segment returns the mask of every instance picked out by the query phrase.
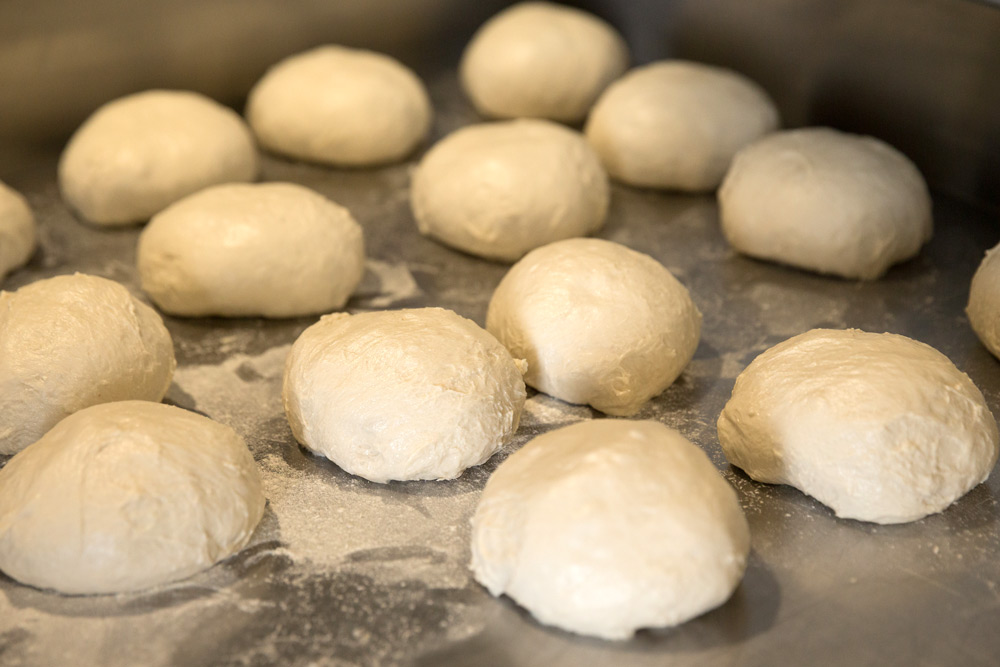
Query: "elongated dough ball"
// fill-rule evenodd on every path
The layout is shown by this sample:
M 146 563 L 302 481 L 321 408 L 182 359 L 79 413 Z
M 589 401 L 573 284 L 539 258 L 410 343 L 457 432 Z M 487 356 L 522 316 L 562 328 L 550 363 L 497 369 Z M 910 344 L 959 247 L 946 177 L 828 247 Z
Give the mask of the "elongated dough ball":
M 261 145 L 270 151 L 301 160 L 344 166 L 367 166 L 400 161 L 414 151 L 429 131 L 433 113 L 429 97 L 421 80 L 410 70 L 389 56 L 374 52 L 337 46 L 324 46 L 290 57 L 273 66 L 250 91 L 246 111 L 247 119 Z
M 932 234 L 931 199 L 922 177 L 911 161 L 890 146 L 874 138 L 848 134 L 826 128 L 811 128 L 774 133 L 739 152 L 718 194 L 723 232 L 731 245 L 741 253 L 805 269 L 855 279 L 877 279 L 892 265 L 915 256 Z
M 735 493 L 701 450 L 676 431 L 653 421 L 598 420 L 579 423 L 537 436 L 501 464 L 488 481 L 472 520 L 472 569 L 476 579 L 494 595 L 506 593 L 542 622 L 574 632 L 610 639 L 628 639 L 638 628 L 674 626 L 723 604 L 743 577 L 750 546 L 749 528 Z
M 738 376 L 732 396 L 718 419 L 718 437 L 728 460 L 758 481 L 791 485 L 832 508 L 837 516 L 885 524 L 909 522 L 943 510 L 987 478 L 998 457 L 998 429 L 982 395 L 970 379 L 934 348 L 900 335 L 847 330 L 815 329 L 784 341 L 761 354 Z
M 92 406 L 67 417 L 36 442 L 10 460 L 0 472 L 0 570 L 22 583 L 70 594 L 95 594 L 134 591 L 186 578 L 235 553 L 246 544 L 263 514 L 265 500 L 256 464 L 242 439 L 229 427 L 180 408 L 141 401 L 125 401 Z
M 779 120 L 776 108 L 764 90 L 747 78 L 730 70 L 686 61 L 661 61 L 634 69 L 610 86 L 597 101 L 586 124 L 585 133 L 611 177 L 629 185 L 696 192 L 713 191 L 721 182 L 735 153 L 752 141 L 777 128 Z
M 625 416 L 636 413 L 646 401 L 662 392 L 679 376 L 698 346 L 702 316 L 684 286 L 655 259 L 615 243 L 597 239 L 569 239 L 536 249 L 515 264 L 499 283 L 488 306 L 487 328 L 517 358 L 527 359 L 526 383 L 538 390 L 571 403 L 588 404 L 607 414 Z
M 26 200 L 20 193 L 0 182 L 0 283 L 10 271 L 26 264 L 36 250 L 36 226 L 33 214 Z
M 457 249 L 490 259 L 513 262 L 532 249 L 557 240 L 594 233 L 605 223 L 610 197 L 608 179 L 597 157 L 579 133 L 547 121 L 526 119 L 469 126 L 452 133 L 430 149 L 416 170 L 411 189 L 411 203 L 419 231 Z
M 249 129 L 235 112 L 200 94 L 184 91 L 153 90 L 120 98 L 102 106 L 77 130 L 65 148 L 59 163 L 59 181 L 64 199 L 85 219 L 98 225 L 125 225 L 144 221 L 173 202 L 205 187 L 221 183 L 255 180 L 258 170 L 258 156 Z
M 987 252 L 971 281 L 969 297 L 966 312 L 971 326 L 982 343 L 995 356 L 1000 357 L 1000 254 L 998 245 Z
M 158 401 L 163 398 L 171 382 L 176 363 L 171 338 L 159 315 L 151 308 L 135 299 L 122 285 L 110 280 L 81 273 L 40 280 L 13 292 L 0 292 L 0 454 L 14 454 L 35 441 L 64 417 L 94 404 L 131 399 Z
M 137 263 L 143 289 L 162 310 L 179 316 L 244 316 L 289 317 L 328 312 L 343 307 L 360 281 L 364 270 L 364 248 L 362 232 L 349 211 L 308 188 L 288 183 L 220 185 L 191 195 L 156 215 L 139 236 Z
M 294 436 L 303 446 L 323 455 L 348 472 L 379 483 L 395 480 L 450 479 L 490 458 L 516 431 L 525 399 L 522 366 L 488 332 L 451 311 L 436 307 L 395 311 L 327 315 L 303 332 L 292 348 L 286 364 L 283 391 L 284 407 Z
M 478 111 L 483 115 L 500 118 L 535 117 L 570 123 L 581 121 L 603 89 L 626 70 L 629 57 L 626 43 L 614 28 L 599 18 L 579 9 L 543 2 L 524 2 L 506 9 L 487 21 L 476 33 L 463 54 L 459 71 L 462 87 Z

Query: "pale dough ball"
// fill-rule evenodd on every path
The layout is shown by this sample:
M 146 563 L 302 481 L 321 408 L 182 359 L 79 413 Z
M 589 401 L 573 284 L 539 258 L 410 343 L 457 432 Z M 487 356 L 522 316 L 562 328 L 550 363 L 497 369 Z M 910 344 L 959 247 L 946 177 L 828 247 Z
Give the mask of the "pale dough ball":
M 205 187 L 221 183 L 255 180 L 258 169 L 258 155 L 249 129 L 235 112 L 202 95 L 193 92 L 154 90 L 123 97 L 103 105 L 76 131 L 62 154 L 59 166 L 59 181 L 64 198 L 85 220 L 102 225 L 123 225 L 144 221 L 173 202 Z
M 413 72 L 389 56 L 374 52 L 337 46 L 323 46 L 285 59 L 270 69 L 250 92 L 246 110 L 247 119 L 261 145 L 268 150 L 297 159 L 343 166 L 366 166 L 399 161 L 412 153 L 429 132 L 433 110 L 424 85 Z
M 987 477 L 998 457 L 998 431 L 993 417 L 978 388 L 941 353 L 927 345 L 899 335 L 847 330 L 815 329 L 782 342 L 757 357 L 737 379 L 733 393 L 718 420 L 718 437 L 728 460 L 758 481 L 791 485 L 832 508 L 837 516 L 885 524 L 909 522 L 943 510 Z
M 662 61 L 634 69 L 610 86 L 597 101 L 587 121 L 585 132 L 612 178 L 630 185 L 697 192 L 713 190 L 720 184 L 735 153 L 752 141 L 776 128 L 779 121 L 777 110 L 765 91 L 752 81 L 733 71 L 692 62 Z
M 594 152 L 579 133 L 547 121 L 527 119 L 467 126 L 444 138 L 427 153 L 416 170 L 411 189 L 411 204 L 420 232 L 473 255 L 504 261 L 515 261 L 531 249 L 557 240 L 590 234 L 604 225 L 610 198 L 607 176 Z
M 289 317 L 328 312 L 343 306 L 360 281 L 365 267 L 362 231 L 348 210 L 305 187 L 287 183 L 221 185 L 201 191 L 174 204 L 152 218 L 139 237 L 137 263 L 143 289 L 161 309 L 172 314 L 187 316 L 246 316 Z
M 1000 357 L 1000 254 L 997 246 L 988 251 L 972 279 L 968 303 L 966 311 L 972 328 L 982 342 L 994 356 Z
M 0 283 L 9 272 L 26 264 L 33 254 L 36 246 L 36 226 L 33 214 L 25 198 L 13 189 L 0 182 Z
M 904 155 L 877 139 L 843 133 L 828 128 L 811 128 L 771 134 L 743 150 L 737 156 L 718 194 L 722 229 L 729 243 L 740 253 L 809 270 L 855 279 L 876 279 L 885 273 L 891 265 L 915 256 L 932 234 L 931 199 L 919 171 Z
M 525 398 L 521 366 L 492 336 L 471 321 L 440 307 L 326 316 L 303 332 L 292 348 L 286 364 L 283 391 L 284 406 L 294 437 L 307 448 L 325 456 L 348 472 L 379 483 L 393 480 L 452 479 L 468 467 L 482 464 L 512 436 L 518 425 Z
M 463 54 L 459 71 L 462 87 L 478 111 L 483 115 L 502 118 L 536 117 L 571 123 L 581 121 L 603 89 L 625 71 L 629 57 L 626 43 L 613 27 L 597 17 L 578 9 L 542 2 L 527 2 L 512 6 L 491 18 L 476 33 Z
M 38 439 L 64 417 L 94 404 L 131 399 L 158 401 L 166 394 L 176 365 L 171 338 L 159 315 L 151 308 L 132 297 L 126 288 L 110 280 L 81 273 L 40 280 L 13 292 L 0 292 L 0 454 L 14 454 Z
M 0 570 L 22 583 L 70 594 L 96 594 L 134 591 L 186 578 L 235 553 L 245 545 L 262 516 L 265 503 L 257 466 L 242 439 L 229 427 L 180 408 L 141 401 L 125 401 L 88 407 L 61 421 L 41 439 L 10 460 L 0 472 Z
M 676 625 L 723 604 L 743 577 L 750 546 L 749 529 L 736 495 L 702 451 L 676 431 L 654 421 L 596 420 L 575 424 L 536 437 L 502 463 L 488 481 L 472 520 L 471 566 L 476 579 L 494 595 L 506 593 L 542 622 L 574 632 L 610 639 L 627 639 L 639 628 Z
M 515 357 L 527 359 L 526 384 L 570 403 L 587 404 L 607 414 L 625 416 L 636 413 L 645 402 L 665 390 L 680 374 L 694 354 L 700 337 L 701 315 L 684 286 L 655 259 L 615 243 L 597 239 L 569 239 L 534 250 L 510 269 L 494 292 L 488 307 L 487 328 Z

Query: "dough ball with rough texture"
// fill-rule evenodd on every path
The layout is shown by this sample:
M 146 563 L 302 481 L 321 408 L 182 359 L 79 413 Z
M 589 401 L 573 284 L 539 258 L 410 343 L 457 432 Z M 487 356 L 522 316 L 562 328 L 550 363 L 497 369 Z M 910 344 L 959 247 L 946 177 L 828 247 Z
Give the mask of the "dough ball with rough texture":
M 791 485 L 832 508 L 838 517 L 888 524 L 913 521 L 942 510 L 987 478 L 998 457 L 998 426 L 978 389 L 949 359 L 930 346 L 899 335 L 847 330 L 816 329 L 786 340 L 758 356 L 737 379 L 733 393 L 718 420 L 718 436 L 728 461 L 761 482 Z
M 0 570 L 22 583 L 70 594 L 96 594 L 135 591 L 185 578 L 206 569 L 244 547 L 262 516 L 265 500 L 255 462 L 242 439 L 231 428 L 180 408 L 141 401 L 125 401 L 91 406 L 64 419 L 39 440 L 10 460 L 0 472 Z
M 722 180 L 734 155 L 750 142 L 777 128 L 779 121 L 777 110 L 765 91 L 749 79 L 730 70 L 685 61 L 662 61 L 634 69 L 610 86 L 598 100 L 587 121 L 585 132 L 612 178 L 636 186 L 698 192 L 714 190 Z
M 110 280 L 81 273 L 40 280 L 12 292 L 0 292 L 0 454 L 14 454 L 35 441 L 64 417 L 94 404 L 133 399 L 161 401 L 170 384 L 176 364 L 171 338 L 158 313 L 132 296 L 124 286 Z
M 538 248 L 514 265 L 496 288 L 488 307 L 487 328 L 517 358 L 527 359 L 526 384 L 569 403 L 587 404 L 607 414 L 625 416 L 636 413 L 646 401 L 662 392 L 680 375 L 698 346 L 702 316 L 684 286 L 655 259 L 615 243 L 597 239 L 569 239 Z
M 514 262 L 531 249 L 557 240 L 590 234 L 604 225 L 610 199 L 608 179 L 597 157 L 579 133 L 547 121 L 527 119 L 467 126 L 446 137 L 427 152 L 414 175 L 410 198 L 419 231 L 459 250 L 491 259 Z
M 13 189 L 0 182 L 0 283 L 9 272 L 26 264 L 33 254 L 36 246 L 36 226 L 33 214 L 25 198 Z
M 626 70 L 629 57 L 626 43 L 614 28 L 599 18 L 579 9 L 543 2 L 524 2 L 500 12 L 481 27 L 466 48 L 460 64 L 460 80 L 464 90 L 480 114 L 498 118 L 537 117 L 575 124 L 583 119 L 600 93 Z
M 843 133 L 828 128 L 810 128 L 771 134 L 743 150 L 737 156 L 719 192 L 721 227 L 728 241 L 738 252 L 804 269 L 856 279 L 876 279 L 892 265 L 915 256 L 932 234 L 931 199 L 919 171 L 904 155 L 877 139 Z
M 639 628 L 676 625 L 721 605 L 729 598 L 743 576 L 750 545 L 749 529 L 736 495 L 702 451 L 676 431 L 654 421 L 597 420 L 575 424 L 536 437 L 502 463 L 488 481 L 472 521 L 472 569 L 476 579 L 494 595 L 507 594 L 543 622 L 574 632 L 610 639 L 627 639 Z
M 971 282 L 969 298 L 966 311 L 971 327 L 982 342 L 994 356 L 1000 357 L 1000 254 L 998 245 L 986 253 Z
M 246 110 L 247 119 L 261 145 L 268 150 L 297 159 L 343 166 L 366 166 L 400 161 L 414 151 L 429 131 L 433 113 L 428 95 L 422 82 L 413 72 L 389 56 L 374 52 L 337 46 L 323 46 L 285 59 L 270 69 L 250 92 Z
M 202 95 L 184 91 L 153 90 L 120 98 L 102 106 L 77 130 L 63 152 L 59 165 L 59 182 L 65 200 L 85 219 L 98 225 L 125 225 L 144 221 L 170 204 L 205 187 L 221 183 L 255 180 L 258 170 L 258 156 L 250 131 L 237 113 Z
M 310 450 L 323 455 L 348 472 L 379 483 L 395 480 L 451 479 L 492 456 L 516 432 L 526 395 L 522 375 L 523 362 L 516 361 L 492 336 L 472 322 L 440 307 L 327 316 L 304 331 L 292 348 L 286 364 L 283 393 L 285 411 L 295 438 Z
M 289 317 L 328 312 L 343 306 L 360 281 L 364 270 L 364 247 L 361 229 L 348 210 L 307 188 L 289 183 L 229 184 L 207 189 L 179 201 L 155 216 L 140 234 L 137 263 L 143 289 L 162 310 L 180 316 L 246 316 Z

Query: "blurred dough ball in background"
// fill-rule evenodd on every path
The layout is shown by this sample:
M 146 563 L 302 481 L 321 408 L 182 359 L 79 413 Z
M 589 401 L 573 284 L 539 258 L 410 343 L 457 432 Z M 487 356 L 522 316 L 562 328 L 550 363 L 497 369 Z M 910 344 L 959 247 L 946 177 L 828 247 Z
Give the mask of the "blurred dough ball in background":
M 0 182 L 0 284 L 9 272 L 26 264 L 34 253 L 37 241 L 36 224 L 33 214 L 25 198 L 15 190 Z
M 972 279 L 966 312 L 971 326 L 982 343 L 995 356 L 1000 357 L 1000 246 L 996 246 L 987 252 Z

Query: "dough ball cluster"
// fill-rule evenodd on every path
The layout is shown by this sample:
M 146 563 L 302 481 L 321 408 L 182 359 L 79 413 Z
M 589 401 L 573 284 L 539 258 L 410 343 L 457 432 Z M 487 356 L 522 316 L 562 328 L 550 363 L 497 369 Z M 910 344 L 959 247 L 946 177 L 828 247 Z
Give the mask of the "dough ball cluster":
M 762 353 L 738 376 L 732 396 L 718 419 L 718 437 L 728 460 L 760 482 L 792 485 L 833 509 L 837 516 L 885 524 L 909 522 L 943 510 L 987 477 L 998 458 L 998 430 L 982 395 L 970 379 L 934 348 L 900 335 L 847 330 L 815 329 L 787 340 Z
M 1000 246 L 996 246 L 986 253 L 971 282 L 968 304 L 966 311 L 972 328 L 980 340 L 994 356 L 1000 357 L 1000 254 L 998 250 Z
M 28 262 L 35 250 L 37 240 L 36 226 L 33 214 L 25 198 L 13 189 L 0 182 L 0 283 L 9 272 Z
M 412 209 L 420 231 L 460 250 L 490 259 L 514 262 L 531 249 L 557 240 L 590 234 L 604 225 L 610 198 L 607 176 L 593 151 L 579 133 L 548 121 L 524 119 L 468 126 L 444 138 L 427 153 L 414 174 L 411 192 Z

